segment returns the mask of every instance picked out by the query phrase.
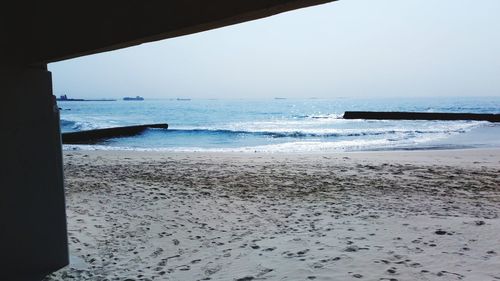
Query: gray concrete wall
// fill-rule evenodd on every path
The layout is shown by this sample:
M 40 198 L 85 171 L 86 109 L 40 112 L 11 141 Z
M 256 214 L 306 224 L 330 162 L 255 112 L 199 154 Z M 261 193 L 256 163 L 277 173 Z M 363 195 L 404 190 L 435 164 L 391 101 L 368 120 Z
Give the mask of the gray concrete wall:
M 44 65 L 32 67 L 0 67 L 0 91 L 2 99 L 0 103 L 1 160 L 0 175 L 0 212 L 2 216 L 0 223 L 0 257 L 2 270 L 0 280 L 40 280 L 44 275 L 68 264 L 68 256 L 61 145 L 59 122 L 59 112 L 52 93 L 51 74 Z

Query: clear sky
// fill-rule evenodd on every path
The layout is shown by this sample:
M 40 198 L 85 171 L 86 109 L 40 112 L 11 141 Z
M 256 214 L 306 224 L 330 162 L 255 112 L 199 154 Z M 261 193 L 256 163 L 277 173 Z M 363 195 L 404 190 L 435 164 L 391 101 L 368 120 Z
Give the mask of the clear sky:
M 500 96 L 500 0 L 343 0 L 332 3 L 298 10 L 263 19 L 200 33 L 50 64 L 49 69 L 53 74 L 55 95 L 66 94 L 71 97 L 97 98 L 141 95 L 148 98 L 188 97 L 193 98 L 298 97 L 327 97 L 426 96 Z

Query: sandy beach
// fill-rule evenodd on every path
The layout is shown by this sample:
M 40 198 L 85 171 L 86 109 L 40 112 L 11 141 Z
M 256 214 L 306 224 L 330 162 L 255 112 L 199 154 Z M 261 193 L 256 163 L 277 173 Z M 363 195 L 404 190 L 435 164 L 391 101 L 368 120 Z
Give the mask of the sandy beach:
M 183 153 L 116 151 L 64 151 L 67 210 L 71 265 L 49 276 L 48 280 L 384 280 L 500 280 L 500 149 L 471 149 L 467 150 L 447 150 L 313 154 L 219 153 Z

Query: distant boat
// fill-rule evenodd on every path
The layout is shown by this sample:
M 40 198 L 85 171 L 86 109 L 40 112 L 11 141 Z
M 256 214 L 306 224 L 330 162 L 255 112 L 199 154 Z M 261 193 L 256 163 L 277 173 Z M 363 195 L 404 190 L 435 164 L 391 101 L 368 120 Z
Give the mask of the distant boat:
M 68 98 L 67 95 L 62 95 L 58 98 L 55 99 L 58 101 L 116 101 L 116 99 L 80 99 Z
M 178 101 L 189 101 L 192 99 L 188 98 L 177 98 Z
M 62 95 L 58 98 L 55 99 L 58 101 L 84 101 L 84 99 L 78 99 L 68 98 L 67 95 Z
M 278 100 L 284 100 L 287 98 L 280 97 L 276 97 L 273 99 Z
M 124 97 L 123 100 L 126 101 L 140 101 L 144 100 L 144 98 L 140 96 L 135 96 L 137 97 Z

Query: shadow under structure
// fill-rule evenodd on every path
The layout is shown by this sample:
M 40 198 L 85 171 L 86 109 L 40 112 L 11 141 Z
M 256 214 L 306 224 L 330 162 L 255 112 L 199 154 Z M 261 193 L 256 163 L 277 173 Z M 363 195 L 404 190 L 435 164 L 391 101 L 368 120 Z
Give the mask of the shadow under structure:
M 58 108 L 52 92 L 51 74 L 47 69 L 47 63 L 123 48 L 143 43 L 180 36 L 274 15 L 282 12 L 325 3 L 332 0 L 258 0 L 248 1 L 221 0 L 125 1 L 94 1 L 77 3 L 64 1 L 22 1 L 12 1 L 0 11 L 0 95 L 2 99 L 0 106 L 0 126 L 2 145 L 0 177 L 0 266 L 4 280 L 38 280 L 69 263 L 64 193 L 62 150 Z

